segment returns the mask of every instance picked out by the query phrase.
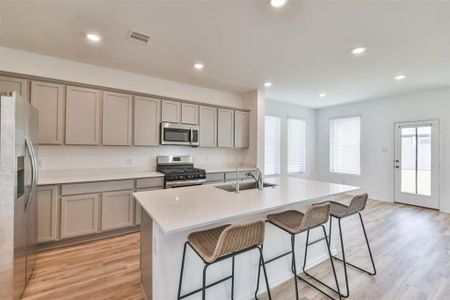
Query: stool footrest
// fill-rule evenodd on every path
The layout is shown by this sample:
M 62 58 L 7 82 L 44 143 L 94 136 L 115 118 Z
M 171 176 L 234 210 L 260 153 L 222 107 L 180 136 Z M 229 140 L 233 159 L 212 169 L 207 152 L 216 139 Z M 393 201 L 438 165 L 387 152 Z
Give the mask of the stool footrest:
M 332 291 L 338 295 L 343 298 L 347 298 L 348 296 L 339 293 L 337 290 L 318 279 L 313 276 L 309 274 L 305 271 L 303 271 L 304 274 L 310 278 L 314 280 L 322 285 Z M 326 296 L 331 299 L 334 299 L 334 297 L 325 292 L 310 282 L 303 278 L 297 274 L 296 275 L 296 276 L 299 280 L 304 282 L 315 289 L 320 292 Z
M 224 278 L 210 284 L 206 285 L 206 289 L 221 283 L 228 280 L 232 278 L 232 275 L 231 275 Z M 203 290 L 201 289 L 203 288 L 199 288 L 199 289 L 192 291 L 184 295 L 182 295 L 178 298 L 181 299 L 186 298 L 195 294 Z
M 370 272 L 364 269 L 353 264 L 346 261 L 345 260 L 345 264 L 346 264 L 361 271 L 370 275 L 376 275 L 376 273 L 374 272 Z M 343 263 L 344 263 L 343 259 L 340 258 L 335 256 L 331 256 L 335 259 Z
M 292 253 L 292 251 L 287 251 L 289 252 L 286 252 L 282 254 L 270 259 L 265 261 L 265 264 L 267 264 L 283 257 L 288 255 Z M 261 266 L 261 263 L 260 264 Z
M 318 239 L 312 242 L 308 243 L 308 246 L 315 244 L 326 239 L 327 237 L 327 240 L 329 236 L 327 234 L 326 238 L 324 237 Z

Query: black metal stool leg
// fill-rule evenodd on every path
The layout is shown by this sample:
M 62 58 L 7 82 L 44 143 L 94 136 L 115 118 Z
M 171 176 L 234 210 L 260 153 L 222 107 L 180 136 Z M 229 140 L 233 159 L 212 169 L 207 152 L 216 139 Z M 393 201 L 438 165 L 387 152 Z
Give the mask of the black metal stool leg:
M 339 299 L 342 299 L 342 295 L 341 294 L 336 272 L 332 256 L 330 248 L 330 244 L 327 239 L 325 226 L 324 228 L 323 224 L 321 227 L 322 227 L 324 235 L 324 237 L 327 243 L 327 248 L 331 265 L 337 289 L 337 292 L 339 296 Z
M 269 299 L 270 300 L 272 300 L 272 298 L 269 285 L 268 278 L 265 266 L 265 263 L 263 255 L 263 248 L 261 245 L 260 249 L 258 246 L 258 248 L 260 252 L 260 260 L 262 264 L 263 271 L 265 279 L 266 287 Z
M 260 282 L 260 276 L 262 264 L 262 255 L 260 255 L 258 270 L 257 280 L 257 284 L 255 292 L 255 299 L 258 299 L 257 295 L 258 295 L 259 286 Z M 261 250 L 262 252 L 262 249 Z
M 234 277 L 235 271 L 235 255 L 233 255 L 232 258 L 232 270 L 231 287 L 231 299 L 234 300 L 234 283 L 235 275 Z
M 344 244 L 343 240 L 343 236 L 341 224 L 341 220 L 342 219 L 338 218 L 338 224 L 340 239 L 342 255 L 343 259 L 341 261 L 343 262 L 345 278 L 346 290 L 346 294 L 342 296 L 345 298 L 349 297 L 349 287 L 347 269 L 347 264 L 346 260 Z
M 202 300 L 205 300 L 206 298 L 206 272 L 209 265 L 207 264 L 205 264 L 203 271 L 202 289 Z
M 177 299 L 179 300 L 181 295 L 182 282 L 184 269 L 185 257 L 187 245 L 187 242 L 185 242 L 183 251 L 182 262 L 180 274 L 179 285 Z
M 329 246 L 331 247 L 332 229 L 332 226 L 333 218 L 331 215 L 329 222 L 329 234 L 328 232 L 329 236 L 328 235 Z
M 308 251 L 309 241 L 309 231 L 308 229 L 307 233 L 305 249 L 305 254 L 303 268 L 303 273 L 309 278 L 310 278 L 319 283 L 330 290 L 338 294 L 340 299 L 344 296 L 340 293 L 340 289 L 338 284 L 337 277 L 334 266 L 334 262 L 331 262 L 333 273 L 337 287 L 337 289 L 335 289 L 322 281 L 313 276 L 306 271 L 306 264 Z M 304 282 L 324 295 L 331 299 L 335 299 L 333 297 L 325 292 L 309 281 L 297 275 L 298 279 Z M 321 226 L 324 232 L 324 239 L 326 242 L 327 247 L 329 256 L 331 261 L 331 252 L 330 250 L 325 228 L 322 224 Z
M 292 234 L 291 237 L 292 255 L 292 267 L 294 275 L 295 290 L 296 296 L 296 300 L 299 300 L 298 289 L 297 277 L 298 277 L 296 269 L 295 252 L 295 235 Z
M 361 214 L 362 213 L 358 213 L 359 215 L 360 220 L 364 234 L 366 242 L 370 257 L 373 269 L 373 272 L 368 272 L 364 270 L 362 270 L 371 275 L 376 275 L 376 269 L 374 261 L 371 250 L 368 239 L 364 224 Z

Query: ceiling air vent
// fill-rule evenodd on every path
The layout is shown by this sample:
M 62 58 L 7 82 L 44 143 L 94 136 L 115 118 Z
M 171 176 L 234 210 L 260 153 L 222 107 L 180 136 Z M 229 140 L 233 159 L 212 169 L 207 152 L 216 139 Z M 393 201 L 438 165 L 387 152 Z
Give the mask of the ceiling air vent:
M 145 34 L 134 30 L 130 30 L 129 35 L 129 39 L 136 42 L 143 44 L 147 44 L 148 42 L 150 37 L 149 36 Z

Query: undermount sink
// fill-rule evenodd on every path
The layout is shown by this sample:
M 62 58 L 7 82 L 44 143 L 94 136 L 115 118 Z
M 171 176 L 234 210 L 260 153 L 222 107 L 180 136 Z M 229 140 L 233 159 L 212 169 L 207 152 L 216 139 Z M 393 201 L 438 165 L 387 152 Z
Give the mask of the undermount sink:
M 255 182 L 247 182 L 245 183 L 240 183 L 239 186 L 239 191 L 241 191 L 253 189 L 257 189 L 257 183 Z M 234 183 L 232 184 L 217 186 L 215 187 L 229 192 L 235 192 L 235 185 Z M 263 188 L 274 187 L 278 185 L 274 184 L 264 182 L 263 184 Z

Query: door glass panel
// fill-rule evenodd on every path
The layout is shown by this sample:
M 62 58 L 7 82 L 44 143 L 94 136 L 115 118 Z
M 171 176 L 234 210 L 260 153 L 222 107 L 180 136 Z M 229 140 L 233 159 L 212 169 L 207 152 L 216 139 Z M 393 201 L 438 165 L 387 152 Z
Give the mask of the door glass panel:
M 402 128 L 401 131 L 401 192 L 406 193 L 416 193 L 416 128 Z
M 417 130 L 418 147 L 417 152 L 417 194 L 431 196 L 431 161 L 432 157 L 431 152 L 431 127 L 418 127 Z

